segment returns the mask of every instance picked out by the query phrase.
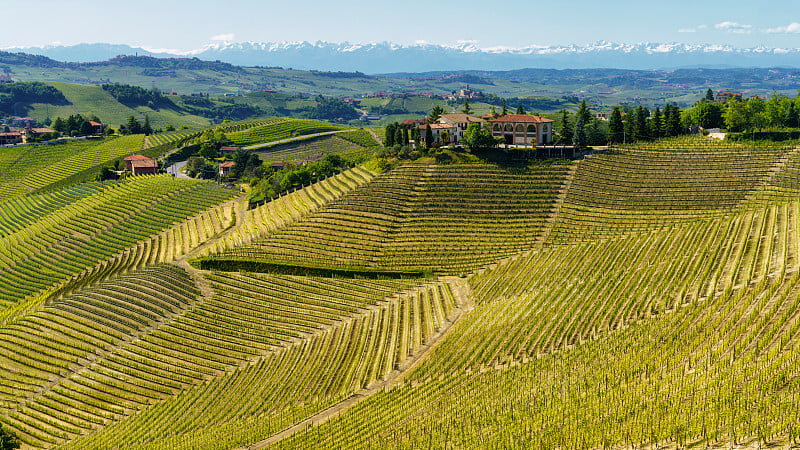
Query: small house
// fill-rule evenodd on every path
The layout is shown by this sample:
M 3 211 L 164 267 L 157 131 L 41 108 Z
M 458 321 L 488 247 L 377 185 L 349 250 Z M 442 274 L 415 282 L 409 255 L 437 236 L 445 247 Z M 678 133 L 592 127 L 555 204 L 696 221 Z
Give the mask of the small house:
M 153 175 L 158 173 L 159 166 L 156 160 L 151 158 L 148 160 L 135 160 L 131 162 L 131 173 L 134 175 Z
M 228 177 L 230 174 L 230 172 L 235 163 L 232 161 L 227 161 L 229 162 L 224 162 L 219 164 L 218 168 L 219 170 L 219 176 L 222 177 Z
M 435 123 L 433 124 L 428 124 L 419 126 L 421 139 L 424 140 L 426 135 L 426 129 L 430 128 L 434 143 L 438 144 L 442 144 L 442 133 L 446 131 L 448 136 L 448 142 L 446 143 L 452 142 L 456 134 L 457 129 L 456 127 L 446 123 Z
M 16 132 L 10 132 L 8 133 L 0 133 L 0 145 L 9 145 L 18 144 L 23 142 L 23 137 L 22 133 Z
M 158 163 L 152 158 L 142 155 L 137 155 L 128 156 L 124 159 L 126 170 L 130 171 L 133 175 L 148 174 L 156 174 L 158 171 Z

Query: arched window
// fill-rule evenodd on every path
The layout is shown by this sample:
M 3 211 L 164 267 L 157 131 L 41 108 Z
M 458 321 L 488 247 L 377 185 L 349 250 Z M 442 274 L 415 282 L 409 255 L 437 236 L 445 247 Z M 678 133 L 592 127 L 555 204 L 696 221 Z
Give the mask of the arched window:
M 508 132 L 513 132 L 513 125 L 511 124 L 506 124 L 505 127 L 505 131 Z
M 493 131 L 501 131 L 501 127 L 500 124 L 496 123 L 493 126 Z
M 536 129 L 535 125 L 531 124 L 530 123 L 527 127 L 527 133 L 530 134 L 534 134 L 536 133 Z

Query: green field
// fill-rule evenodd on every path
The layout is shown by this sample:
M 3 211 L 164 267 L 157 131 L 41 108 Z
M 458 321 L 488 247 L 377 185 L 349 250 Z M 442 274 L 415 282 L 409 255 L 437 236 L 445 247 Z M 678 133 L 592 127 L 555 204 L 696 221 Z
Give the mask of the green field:
M 87 183 L 42 190 L 32 185 L 42 170 L 24 169 L 7 183 L 26 188 L 0 202 L 0 423 L 19 437 L 24 448 L 236 449 L 241 448 L 791 448 L 800 438 L 800 149 L 789 146 L 736 144 L 699 137 L 684 137 L 599 151 L 577 160 L 488 161 L 471 154 L 470 163 L 437 164 L 431 156 L 379 173 L 357 166 L 248 210 L 241 191 L 209 182 L 151 176 L 110 183 Z M 365 152 L 377 145 L 367 131 L 355 130 L 268 148 L 259 153 L 265 160 L 297 159 L 310 152 Z M 226 133 L 240 143 L 266 142 L 319 126 L 306 121 L 278 120 L 268 123 L 227 125 Z M 79 152 L 107 153 L 116 139 L 85 149 L 74 143 L 54 147 L 45 166 L 69 165 Z M 12 148 L 0 162 L 9 172 L 24 155 Z M 45 187 L 69 178 L 68 170 L 38 180 Z

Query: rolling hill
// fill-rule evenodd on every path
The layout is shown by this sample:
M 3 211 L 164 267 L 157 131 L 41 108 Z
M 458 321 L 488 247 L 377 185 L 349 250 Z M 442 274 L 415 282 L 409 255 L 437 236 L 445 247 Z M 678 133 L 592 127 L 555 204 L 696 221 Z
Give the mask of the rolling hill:
M 83 184 L 33 195 L 18 195 L 0 204 L 0 424 L 18 435 L 25 448 L 474 448 L 588 448 L 793 445 L 800 436 L 800 184 L 800 149 L 777 146 L 752 147 L 694 137 L 612 148 L 577 160 L 437 164 L 432 158 L 407 163 L 381 174 L 357 166 L 251 209 L 239 192 L 216 184 L 154 175 L 112 184 Z

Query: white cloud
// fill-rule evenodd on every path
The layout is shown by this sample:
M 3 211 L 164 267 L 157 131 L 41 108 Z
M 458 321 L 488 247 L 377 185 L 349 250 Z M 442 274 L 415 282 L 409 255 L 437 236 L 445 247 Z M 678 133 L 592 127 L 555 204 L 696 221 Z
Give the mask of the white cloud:
M 210 40 L 213 41 L 222 41 L 229 42 L 234 40 L 234 34 L 232 33 L 228 33 L 224 34 L 219 34 L 211 37 Z
M 719 23 L 714 26 L 716 29 L 738 34 L 748 34 L 752 32 L 752 25 L 744 24 L 740 24 L 735 22 L 727 21 Z
M 786 26 L 778 27 L 774 28 L 770 28 L 765 31 L 768 33 L 800 33 L 800 23 L 794 22 Z
M 695 28 L 682 28 L 678 29 L 679 34 L 680 33 L 693 33 L 697 32 L 697 29 Z

